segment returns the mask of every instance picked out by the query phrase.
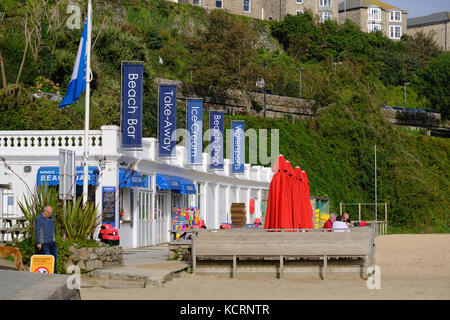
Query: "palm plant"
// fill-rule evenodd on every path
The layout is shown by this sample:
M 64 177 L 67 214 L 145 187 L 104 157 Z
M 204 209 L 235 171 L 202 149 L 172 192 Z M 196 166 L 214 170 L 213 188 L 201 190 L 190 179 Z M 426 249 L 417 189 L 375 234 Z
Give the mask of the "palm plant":
M 101 216 L 96 215 L 98 207 L 93 204 L 89 203 L 83 206 L 81 202 L 83 198 L 78 198 L 77 202 L 67 200 L 64 208 L 63 201 L 59 201 L 59 193 L 56 189 L 52 188 L 46 184 L 42 186 L 36 186 L 33 193 L 29 197 L 25 197 L 23 202 L 18 202 L 19 207 L 26 218 L 28 222 L 27 227 L 27 232 L 29 236 L 34 237 L 35 231 L 35 219 L 43 212 L 44 208 L 48 205 L 52 206 L 53 210 L 53 214 L 56 236 L 61 235 L 62 237 L 74 242 L 88 240 L 93 234 L 95 230 L 101 223 Z
M 93 234 L 95 230 L 101 223 L 101 215 L 97 215 L 98 206 L 88 202 L 86 205 L 82 206 L 82 198 L 80 197 L 76 202 L 68 201 L 65 210 L 63 210 L 61 214 L 57 216 L 57 221 L 61 226 L 63 234 L 71 241 L 75 242 L 89 239 Z
M 43 212 L 44 208 L 48 205 L 52 206 L 54 213 L 57 217 L 61 210 L 60 202 L 58 196 L 58 192 L 54 188 L 50 188 L 47 184 L 40 186 L 36 186 L 33 193 L 28 197 L 24 197 L 24 202 L 18 202 L 18 205 L 24 216 L 27 220 L 27 232 L 30 236 L 34 236 L 35 228 L 34 222 L 37 217 Z M 55 232 L 57 232 L 59 226 L 55 226 Z

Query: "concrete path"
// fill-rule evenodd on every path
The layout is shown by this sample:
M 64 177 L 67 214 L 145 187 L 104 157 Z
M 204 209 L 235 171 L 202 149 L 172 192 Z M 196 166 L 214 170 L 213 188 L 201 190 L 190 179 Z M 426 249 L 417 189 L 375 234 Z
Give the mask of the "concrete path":
M 101 280 L 115 280 L 131 282 L 135 282 L 135 286 L 142 287 L 150 285 L 154 285 L 158 286 L 165 282 L 170 280 L 179 275 L 179 273 L 185 271 L 190 265 L 180 261 L 168 260 L 169 256 L 168 245 L 159 245 L 161 246 L 146 247 L 135 249 L 124 249 L 123 253 L 124 259 L 124 266 L 109 268 L 111 269 L 98 269 L 89 273 L 89 277 Z M 123 284 L 116 282 L 112 285 L 110 281 L 104 281 L 100 286 L 107 288 L 121 286 L 129 286 L 131 283 Z M 99 285 L 98 281 L 95 285 Z
M 65 275 L 53 274 L 49 275 L 29 272 L 21 272 L 14 270 L 9 270 L 6 268 L 0 268 L 0 300 L 57 300 L 80 299 L 80 294 L 78 289 L 69 289 L 66 284 L 69 275 Z

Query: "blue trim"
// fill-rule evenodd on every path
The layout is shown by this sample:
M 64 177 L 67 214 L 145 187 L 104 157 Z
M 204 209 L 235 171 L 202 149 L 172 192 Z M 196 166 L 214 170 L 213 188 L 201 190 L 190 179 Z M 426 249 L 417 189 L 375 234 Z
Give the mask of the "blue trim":
M 37 174 L 37 186 L 44 185 L 46 180 L 49 186 L 55 186 L 59 185 L 59 167 L 39 167 Z M 89 166 L 88 169 L 88 180 L 89 178 L 88 185 L 97 185 L 97 181 L 99 172 L 98 166 Z M 83 185 L 84 171 L 84 166 L 76 166 L 76 185 Z
M 196 190 L 195 186 L 191 180 L 184 178 L 176 176 L 165 175 L 161 174 L 157 174 L 156 180 L 157 186 L 160 190 L 171 190 L 176 193 L 185 194 L 196 194 Z

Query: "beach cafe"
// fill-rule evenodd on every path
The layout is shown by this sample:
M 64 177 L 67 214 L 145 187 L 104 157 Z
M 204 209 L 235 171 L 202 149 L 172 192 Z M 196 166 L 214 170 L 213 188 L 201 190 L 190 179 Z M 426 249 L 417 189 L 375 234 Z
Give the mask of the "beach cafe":
M 223 170 L 210 170 L 211 154 L 202 153 L 202 162 L 194 165 L 188 163 L 185 146 L 175 146 L 175 156 L 163 160 L 157 156 L 158 142 L 156 138 L 142 138 L 142 148 L 138 150 L 122 149 L 121 135 L 119 126 L 104 126 L 99 130 L 90 130 L 89 135 L 88 188 L 89 200 L 98 205 L 98 214 L 102 216 L 103 223 L 109 223 L 119 230 L 120 246 L 131 248 L 168 242 L 171 238 L 170 231 L 183 216 L 201 220 L 208 229 L 218 229 L 222 224 L 231 223 L 230 210 L 232 203 L 237 202 L 245 203 L 247 223 L 250 224 L 263 215 L 267 200 L 270 182 L 273 174 L 270 167 L 254 166 L 244 163 L 243 174 L 233 174 L 231 159 L 223 159 Z M 53 187 L 59 186 L 59 176 L 58 157 L 60 148 L 75 151 L 76 173 L 76 197 L 82 197 L 83 171 L 82 162 L 84 131 L 47 131 L 0 131 L 0 149 L 9 169 L 5 165 L 0 166 L 0 207 L 2 216 L 22 216 L 18 204 L 37 185 L 47 184 Z M 249 210 L 251 203 L 254 211 Z

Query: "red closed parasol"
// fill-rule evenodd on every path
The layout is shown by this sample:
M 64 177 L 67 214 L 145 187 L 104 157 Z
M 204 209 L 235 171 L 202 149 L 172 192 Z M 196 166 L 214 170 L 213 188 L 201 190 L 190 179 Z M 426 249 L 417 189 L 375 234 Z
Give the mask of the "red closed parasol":
M 304 225 L 302 220 L 304 208 L 304 187 L 301 181 L 301 170 L 298 166 L 294 169 L 295 173 L 295 177 L 294 175 L 295 180 L 293 197 L 294 223 L 295 228 L 304 228 Z
M 285 162 L 286 162 L 284 156 L 279 155 L 276 160 L 272 169 L 275 173 L 272 178 L 271 185 L 270 183 L 266 214 L 264 228 L 269 229 L 274 229 L 279 228 L 277 213 L 279 210 L 278 206 L 280 205 L 279 193 L 282 186 L 282 178 L 284 170 Z
M 294 170 L 290 162 L 285 159 L 281 154 L 277 159 L 272 169 L 274 172 L 270 186 L 264 228 L 267 229 L 288 229 L 313 228 L 313 218 L 312 208 L 309 199 L 309 182 L 306 174 L 298 167 Z
M 279 213 L 280 228 L 285 229 L 294 229 L 293 212 L 293 187 L 295 182 L 294 177 L 295 173 L 293 168 L 290 162 L 286 161 L 284 169 L 284 174 L 282 179 L 283 187 L 281 190 L 281 198 L 282 196 L 281 205 L 281 210 Z
M 304 200 L 305 210 L 302 211 L 302 216 L 303 228 L 307 229 L 311 229 L 314 227 L 313 220 L 313 210 L 310 201 L 310 195 L 309 180 L 305 171 L 301 171 L 301 179 L 304 186 Z

